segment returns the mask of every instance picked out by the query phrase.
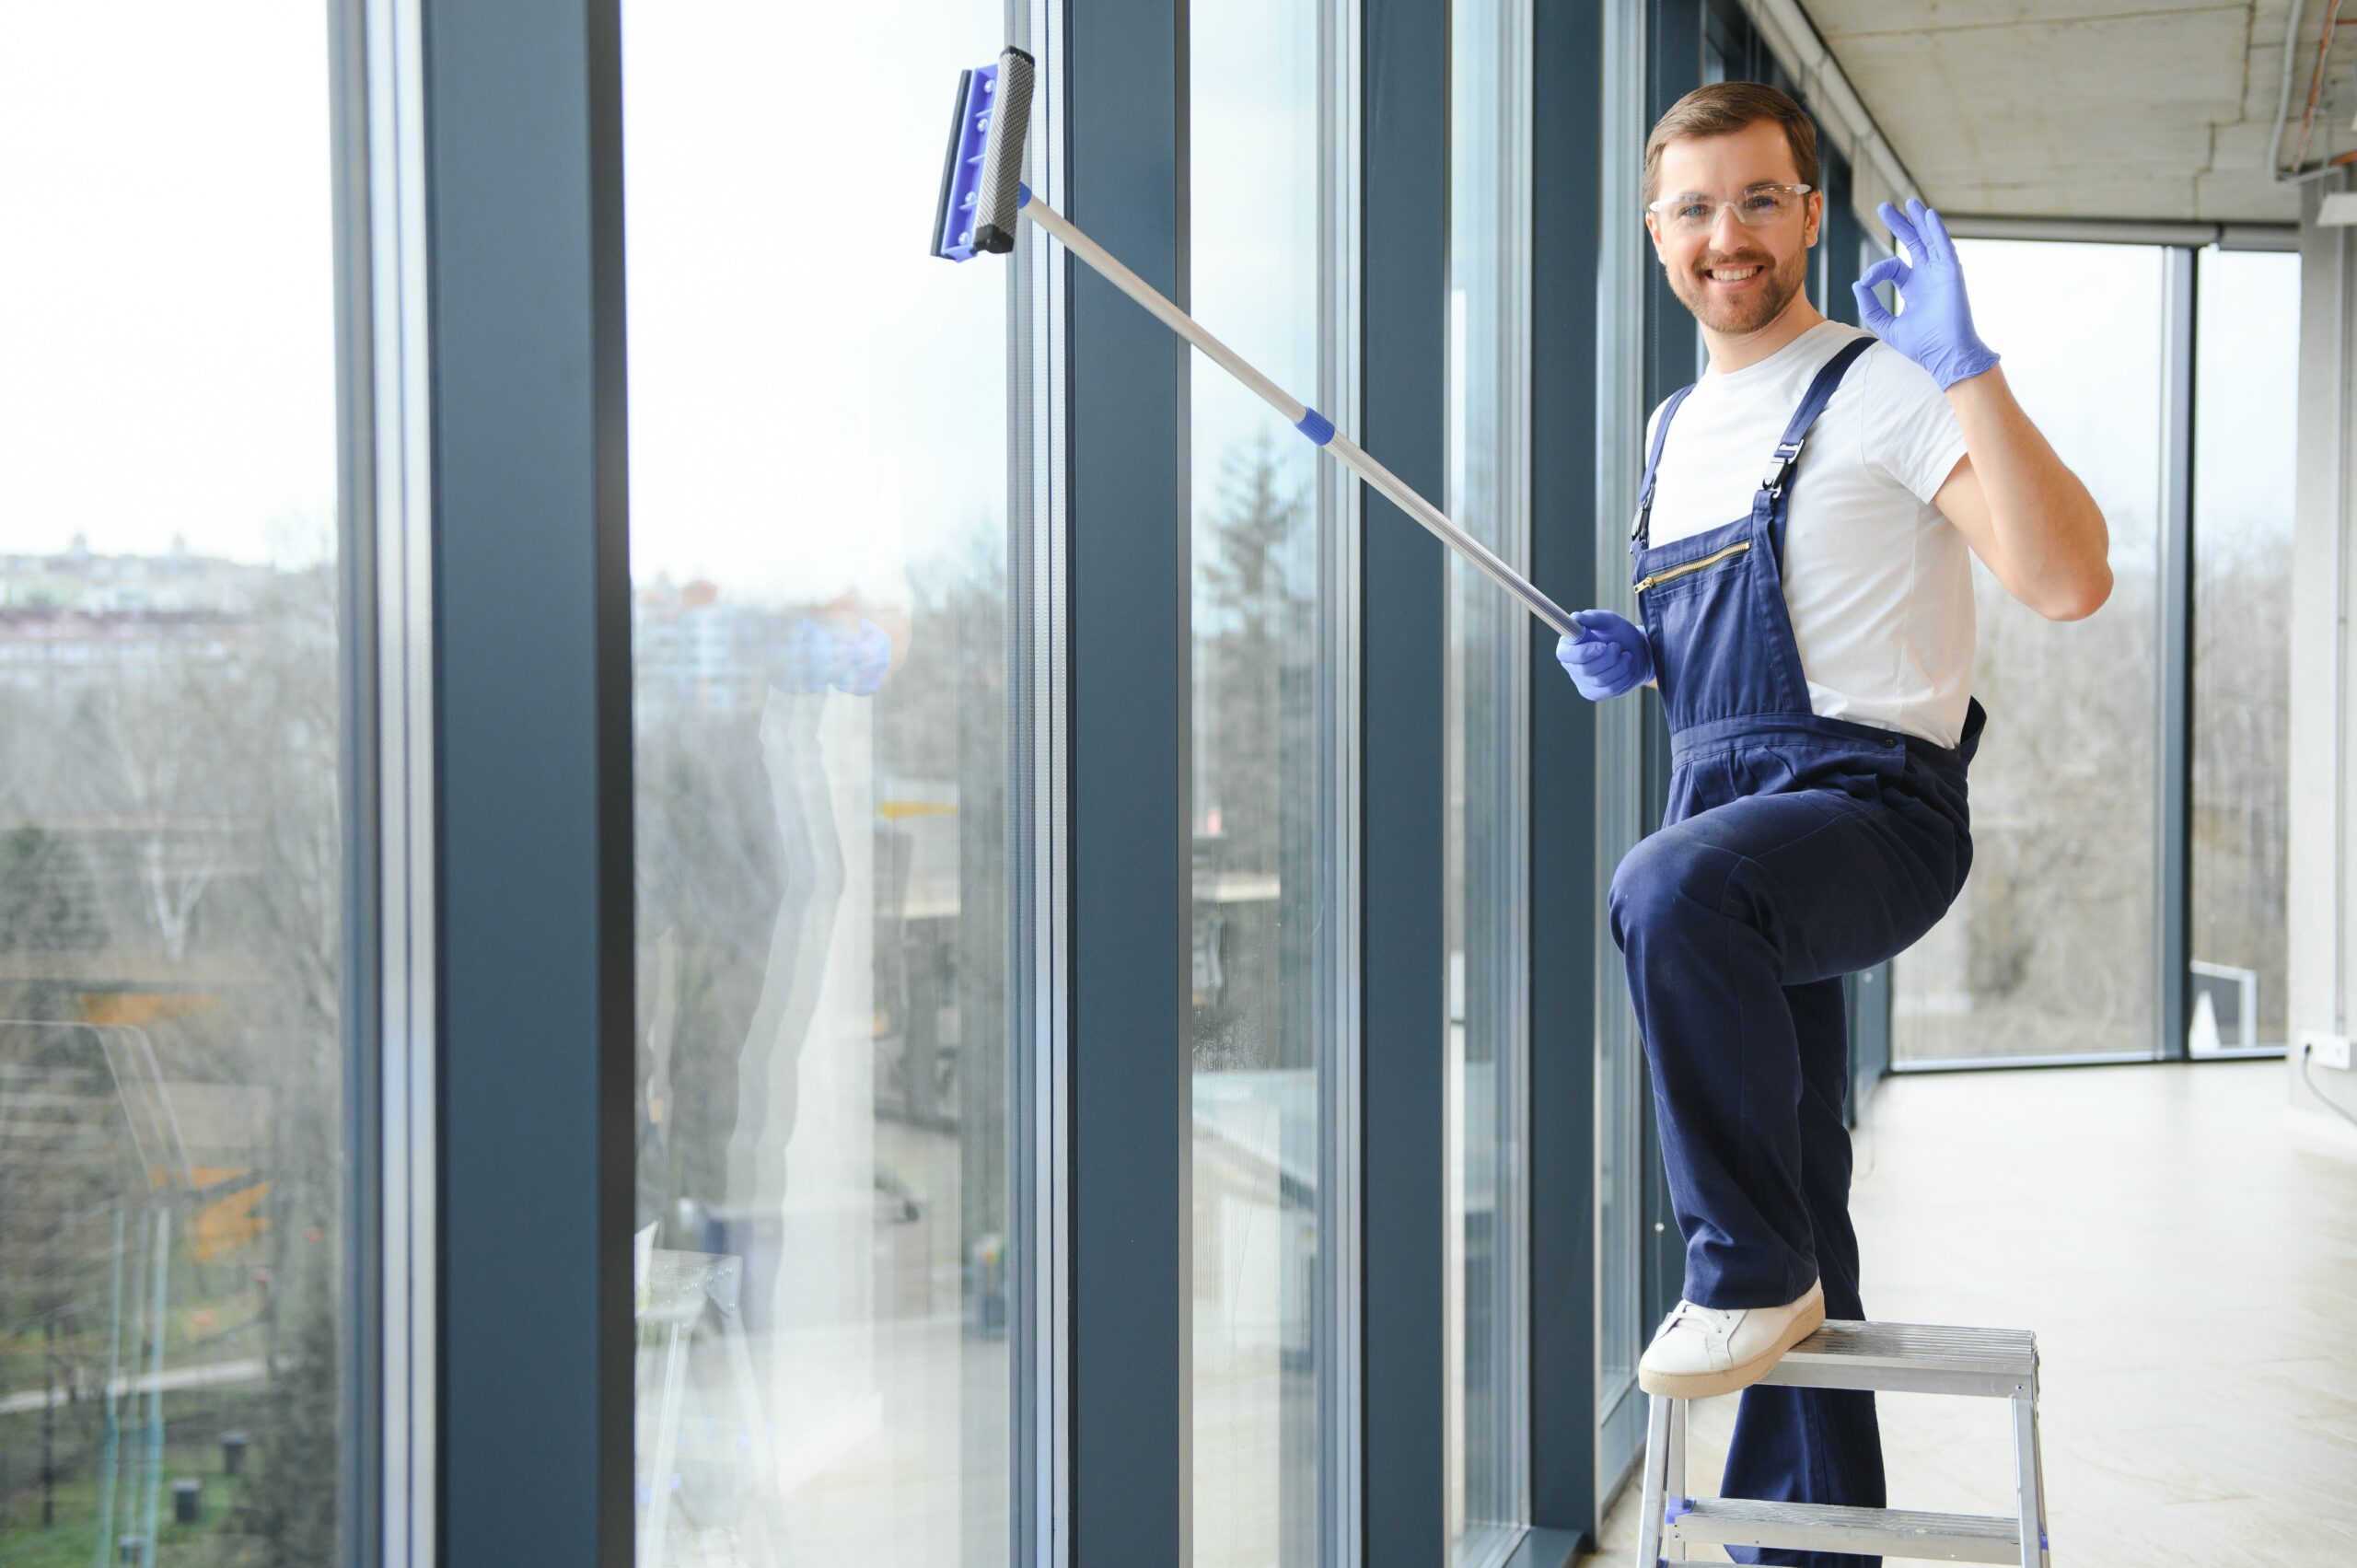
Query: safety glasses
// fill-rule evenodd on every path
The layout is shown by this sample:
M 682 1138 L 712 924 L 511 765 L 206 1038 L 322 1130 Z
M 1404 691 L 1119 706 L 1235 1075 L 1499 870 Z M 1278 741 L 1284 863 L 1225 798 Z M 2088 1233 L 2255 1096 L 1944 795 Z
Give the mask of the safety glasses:
M 1763 227 L 1779 224 L 1801 210 L 1812 187 L 1805 183 L 1761 183 L 1749 186 L 1736 199 L 1716 199 L 1696 192 L 1683 192 L 1657 199 L 1645 204 L 1671 234 L 1689 237 L 1701 235 L 1715 227 L 1722 208 L 1733 208 L 1740 224 L 1747 227 Z

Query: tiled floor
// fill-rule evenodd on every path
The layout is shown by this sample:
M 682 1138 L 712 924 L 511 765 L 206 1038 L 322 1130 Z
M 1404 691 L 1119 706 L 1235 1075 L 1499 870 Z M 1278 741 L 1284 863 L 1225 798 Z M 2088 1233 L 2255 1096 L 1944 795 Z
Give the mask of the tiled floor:
M 1876 1319 L 2030 1328 L 2038 1335 L 2050 1542 L 2056 1568 L 2357 1564 L 2357 1166 L 2294 1150 L 2281 1129 L 2286 1068 L 2279 1061 L 1913 1075 L 1886 1081 L 1859 1132 L 1852 1208 L 1861 1234 L 1865 1307 Z M 2014 1458 L 2001 1401 L 1878 1395 L 1893 1506 L 2008 1514 Z M 1736 1398 L 1695 1406 L 1691 1486 L 1714 1490 Z M 1635 1499 L 1626 1488 L 1608 1516 L 1603 1551 L 1581 1565 L 1633 1562 Z

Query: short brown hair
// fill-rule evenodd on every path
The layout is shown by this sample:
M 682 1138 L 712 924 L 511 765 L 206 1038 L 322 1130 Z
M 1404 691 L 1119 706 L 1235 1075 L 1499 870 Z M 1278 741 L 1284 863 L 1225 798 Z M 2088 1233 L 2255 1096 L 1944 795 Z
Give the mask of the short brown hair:
M 1817 190 L 1821 185 L 1816 128 L 1805 110 L 1788 95 L 1770 86 L 1753 82 L 1726 81 L 1701 86 L 1678 100 L 1655 125 L 1646 142 L 1643 165 L 1643 199 L 1655 200 L 1660 157 L 1665 146 L 1674 140 L 1734 134 L 1763 119 L 1780 123 L 1785 131 L 1799 180 Z

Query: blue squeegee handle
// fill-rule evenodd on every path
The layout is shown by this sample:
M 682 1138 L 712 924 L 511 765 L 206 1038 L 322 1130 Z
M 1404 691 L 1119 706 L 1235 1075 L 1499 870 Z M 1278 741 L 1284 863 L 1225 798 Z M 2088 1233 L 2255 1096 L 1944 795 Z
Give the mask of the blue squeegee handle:
M 1288 421 L 1522 602 L 1533 615 L 1562 634 L 1579 638 L 1584 631 L 1561 607 L 1334 427 L 1325 416 L 1290 395 L 1023 186 L 1018 191 L 1018 209 L 1068 250 L 1257 394 Z

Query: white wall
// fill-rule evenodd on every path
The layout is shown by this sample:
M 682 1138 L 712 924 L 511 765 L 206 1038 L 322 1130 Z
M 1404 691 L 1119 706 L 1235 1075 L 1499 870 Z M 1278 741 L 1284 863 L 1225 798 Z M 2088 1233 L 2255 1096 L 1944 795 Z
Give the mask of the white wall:
M 2357 1156 L 2357 1129 L 2333 1116 L 2302 1081 L 2298 1040 L 2305 1030 L 2357 1030 L 2357 643 L 2342 621 L 2357 599 L 2357 229 L 2316 226 L 2321 181 L 2305 187 L 2302 244 L 2297 468 L 2293 554 L 2289 930 L 2290 1054 L 2287 1123 L 2303 1144 Z M 2330 1101 L 2357 1115 L 2357 1074 L 2310 1064 L 2309 1074 Z

